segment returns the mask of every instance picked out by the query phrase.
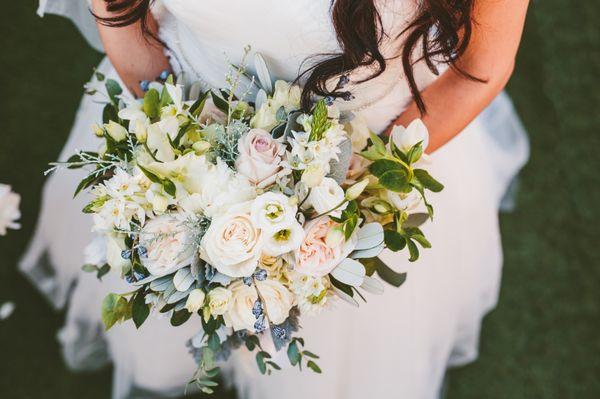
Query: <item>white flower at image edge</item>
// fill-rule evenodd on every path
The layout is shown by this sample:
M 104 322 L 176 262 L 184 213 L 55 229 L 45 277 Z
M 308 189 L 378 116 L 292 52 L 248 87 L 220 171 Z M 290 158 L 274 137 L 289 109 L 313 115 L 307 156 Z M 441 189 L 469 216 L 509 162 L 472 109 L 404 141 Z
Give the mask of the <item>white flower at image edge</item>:
M 263 247 L 263 233 L 253 221 L 248 211 L 248 205 L 235 207 L 224 215 L 213 218 L 210 227 L 202 238 L 201 247 L 201 257 L 220 272 L 230 277 L 244 277 L 251 276 L 256 269 Z
M 163 276 L 176 271 L 181 268 L 188 265 L 192 262 L 195 247 L 191 230 L 186 226 L 182 215 L 175 215 L 166 214 L 149 220 L 141 231 L 139 245 L 146 249 L 146 256 L 141 258 L 142 263 L 153 276 Z
M 291 222 L 295 222 L 295 218 L 297 211 L 297 206 L 290 203 L 290 198 L 283 194 L 272 192 L 268 192 L 259 196 L 252 201 L 251 212 L 251 217 L 258 227 L 265 230 L 276 231 L 283 226 L 287 225 Z
M 18 229 L 22 226 L 16 221 L 21 217 L 19 207 L 21 196 L 11 191 L 11 187 L 4 184 L 0 184 L 0 235 L 4 236 L 7 232 L 7 229 Z
M 429 134 L 427 128 L 421 119 L 414 119 L 406 128 L 400 125 L 394 126 L 391 133 L 391 139 L 393 142 L 401 151 L 406 152 L 415 145 L 421 141 L 423 150 L 425 150 L 429 143 Z

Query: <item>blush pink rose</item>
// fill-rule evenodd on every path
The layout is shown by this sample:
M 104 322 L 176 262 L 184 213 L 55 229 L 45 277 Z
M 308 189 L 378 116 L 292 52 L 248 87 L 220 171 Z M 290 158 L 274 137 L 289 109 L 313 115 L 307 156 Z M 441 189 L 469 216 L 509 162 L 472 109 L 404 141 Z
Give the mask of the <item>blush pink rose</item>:
M 326 275 L 338 266 L 339 263 L 353 251 L 356 245 L 356 237 L 351 237 L 349 241 L 342 240 L 329 246 L 326 239 L 331 229 L 336 227 L 338 224 L 326 216 L 324 216 L 308 223 L 305 227 L 305 238 L 298 250 L 295 251 L 295 271 L 302 274 L 314 277 L 321 277 Z
M 278 141 L 272 138 L 268 131 L 261 129 L 251 129 L 238 143 L 239 156 L 236 162 L 236 170 L 243 175 L 260 188 L 264 188 L 275 183 L 277 176 L 282 170 L 282 157 L 285 152 L 285 147 Z

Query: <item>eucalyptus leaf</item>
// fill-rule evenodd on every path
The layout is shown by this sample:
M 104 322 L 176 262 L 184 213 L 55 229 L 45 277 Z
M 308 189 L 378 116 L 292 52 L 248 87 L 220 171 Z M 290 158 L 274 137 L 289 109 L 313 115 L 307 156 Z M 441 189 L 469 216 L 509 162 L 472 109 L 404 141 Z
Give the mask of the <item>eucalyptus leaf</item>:
M 367 276 L 365 276 L 364 280 L 360 287 L 366 291 L 375 294 L 380 295 L 384 293 L 384 288 L 382 283 L 377 279 L 373 277 Z
M 260 84 L 265 91 L 269 94 L 273 94 L 273 83 L 268 69 L 267 64 L 264 58 L 260 53 L 256 53 L 254 58 L 256 74 L 258 78 Z
M 178 270 L 175 274 L 173 278 L 173 283 L 176 289 L 181 292 L 187 291 L 195 280 L 193 275 L 192 275 L 190 267 L 185 267 Z
M 355 287 L 359 287 L 364 280 L 365 274 L 366 272 L 364 266 L 359 262 L 350 258 L 346 258 L 330 273 L 335 279 L 345 284 Z
M 351 296 L 334 286 L 333 285 L 333 290 L 336 294 L 339 297 L 351 305 L 356 307 L 360 307 L 357 301 Z
M 257 93 L 255 100 L 255 108 L 257 111 L 267 102 L 268 98 L 267 94 L 264 89 L 260 89 Z
M 382 241 L 379 245 L 372 248 L 361 250 L 356 251 L 356 250 L 351 253 L 349 257 L 353 259 L 372 258 L 377 256 L 385 249 L 385 245 Z
M 168 275 L 166 276 L 160 277 L 150 282 L 150 288 L 152 291 L 161 292 L 165 291 L 172 283 L 172 279 L 173 277 L 172 275 Z
M 338 155 L 338 160 L 334 159 L 330 161 L 330 171 L 328 176 L 334 179 L 338 184 L 342 184 L 346 179 L 347 173 L 349 168 L 350 162 L 352 155 L 352 144 L 350 139 L 346 138 L 338 147 L 341 151 Z
M 355 247 L 355 251 L 374 248 L 380 245 L 384 240 L 384 233 L 382 225 L 379 223 L 373 222 L 375 223 L 368 223 L 361 227 L 357 234 L 357 243 Z
M 192 290 L 191 288 L 187 290 L 182 292 L 183 291 L 176 291 L 171 294 L 166 300 L 167 304 L 175 304 L 181 300 L 188 297 Z

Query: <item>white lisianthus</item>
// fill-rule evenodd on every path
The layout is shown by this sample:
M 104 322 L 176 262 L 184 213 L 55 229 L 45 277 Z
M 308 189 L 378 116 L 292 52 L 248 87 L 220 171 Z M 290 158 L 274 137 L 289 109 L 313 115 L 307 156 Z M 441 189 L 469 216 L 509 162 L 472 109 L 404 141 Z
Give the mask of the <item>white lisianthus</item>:
M 304 238 L 304 230 L 298 222 L 294 221 L 290 221 L 289 223 L 279 225 L 276 230 L 264 230 L 264 244 L 263 253 L 269 256 L 278 256 L 298 249 Z
M 237 280 L 228 287 L 232 297 L 231 300 L 231 304 L 227 312 L 223 315 L 226 326 L 230 327 L 235 331 L 243 330 L 245 329 L 253 332 L 255 331 L 254 326 L 256 319 L 252 311 L 253 308 L 258 298 L 258 294 L 255 287 L 245 285 L 242 281 Z
M 165 214 L 152 219 L 147 222 L 140 234 L 139 246 L 146 248 L 146 256 L 141 259 L 142 263 L 153 276 L 163 276 L 176 271 L 181 268 L 190 264 L 192 261 L 195 251 L 192 233 L 186 225 L 182 215 L 173 215 Z
M 251 216 L 255 224 L 261 229 L 270 231 L 277 231 L 295 221 L 295 217 L 297 212 L 297 206 L 290 203 L 290 198 L 283 194 L 272 192 L 268 192 L 259 196 L 252 201 L 251 210 Z
M 20 225 L 17 221 L 21 215 L 19 207 L 21 197 L 12 191 L 10 186 L 4 184 L 0 184 L 0 236 L 6 235 L 8 229 L 19 229 Z
M 256 286 L 263 302 L 264 309 L 270 322 L 276 324 L 281 324 L 286 320 L 293 305 L 294 301 L 294 296 L 285 286 L 277 281 L 268 279 L 263 281 L 257 281 Z
M 119 142 L 124 141 L 127 137 L 128 133 L 126 129 L 124 127 L 117 123 L 113 121 L 109 121 L 109 123 L 105 124 L 104 123 L 104 127 L 107 132 L 109 136 L 117 142 Z
M 214 316 L 224 315 L 230 309 L 232 301 L 232 294 L 230 290 L 226 288 L 222 287 L 218 287 L 211 290 L 208 294 L 208 306 L 210 310 L 210 314 Z
M 122 254 L 126 247 L 123 234 L 106 234 L 106 261 L 112 269 L 120 273 L 124 269 L 128 269 L 131 265 L 130 260 L 123 258 Z
M 185 307 L 187 311 L 191 313 L 195 313 L 203 307 L 206 296 L 203 290 L 198 288 L 191 291 L 186 301 Z
M 315 211 L 320 215 L 328 212 L 329 215 L 337 217 L 340 215 L 342 210 L 346 208 L 347 203 L 344 203 L 345 199 L 344 191 L 334 179 L 326 177 L 319 186 L 312 188 L 306 202 L 306 205 L 312 206 Z
M 302 174 L 301 181 L 306 184 L 309 188 L 313 188 L 319 186 L 322 182 L 326 175 L 326 171 L 322 164 L 318 163 L 310 163 L 306 168 Z
M 403 126 L 399 125 L 394 126 L 391 133 L 391 139 L 393 142 L 401 151 L 406 152 L 410 150 L 415 145 L 420 142 L 422 142 L 422 147 L 424 151 L 427 147 L 429 142 L 429 134 L 427 128 L 421 119 L 414 119 L 405 129 Z
M 357 239 L 356 234 L 353 234 L 348 241 L 334 242 L 330 239 L 328 244 L 327 238 L 331 229 L 337 228 L 338 224 L 326 216 L 324 216 L 308 223 L 305 227 L 305 237 L 299 249 L 295 251 L 294 256 L 295 263 L 294 270 L 299 273 L 315 277 L 320 277 L 325 276 L 332 271 L 335 267 L 353 251 L 356 246 Z
M 276 179 L 282 170 L 282 158 L 285 153 L 285 147 L 277 140 L 273 139 L 268 131 L 261 129 L 252 129 L 239 140 L 238 146 L 239 155 L 235 164 L 237 171 L 245 176 L 253 183 L 262 188 L 269 186 L 275 183 Z
M 235 206 L 231 211 L 223 215 L 213 218 L 210 226 L 203 237 L 201 243 L 201 257 L 220 272 L 230 277 L 244 277 L 251 276 L 256 269 L 263 247 L 263 233 L 253 221 L 250 215 L 246 210 Z
M 321 277 L 314 277 L 297 273 L 293 273 L 290 286 L 296 296 L 296 300 L 302 314 L 311 315 L 317 315 L 324 309 L 329 302 L 331 295 L 330 289 L 331 285 L 329 278 L 327 276 Z

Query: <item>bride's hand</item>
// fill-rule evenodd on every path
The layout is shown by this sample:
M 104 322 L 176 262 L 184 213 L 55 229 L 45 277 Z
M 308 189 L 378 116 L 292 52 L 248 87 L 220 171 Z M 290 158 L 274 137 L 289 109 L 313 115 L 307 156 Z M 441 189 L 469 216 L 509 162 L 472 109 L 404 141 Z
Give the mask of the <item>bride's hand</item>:
M 140 85 L 141 81 L 146 80 L 151 81 L 156 79 L 163 70 L 170 70 L 170 64 L 164 53 L 164 47 L 149 36 L 143 34 L 139 21 L 133 24 L 123 27 L 111 27 L 101 22 L 97 23 L 101 39 L 106 53 L 121 78 L 130 91 L 137 96 L 143 95 Z M 92 0 L 92 7 L 94 14 L 100 17 L 115 17 L 106 8 L 106 0 Z M 156 36 L 158 29 L 158 24 L 149 12 L 146 23 L 150 34 Z

